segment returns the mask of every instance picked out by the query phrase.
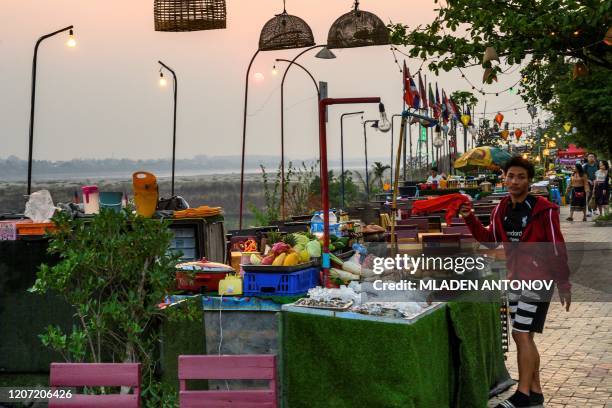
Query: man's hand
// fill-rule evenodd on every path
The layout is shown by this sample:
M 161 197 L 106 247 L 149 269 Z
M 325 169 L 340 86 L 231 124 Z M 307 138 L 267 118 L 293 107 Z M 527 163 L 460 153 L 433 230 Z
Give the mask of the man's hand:
M 471 214 L 472 210 L 473 207 L 471 202 L 470 202 L 462 205 L 459 209 L 459 214 L 464 218 L 468 217 Z
M 560 290 L 559 294 L 560 300 L 562 306 L 565 306 L 566 311 L 569 311 L 571 303 L 571 292 L 567 291 L 568 292 L 561 292 Z

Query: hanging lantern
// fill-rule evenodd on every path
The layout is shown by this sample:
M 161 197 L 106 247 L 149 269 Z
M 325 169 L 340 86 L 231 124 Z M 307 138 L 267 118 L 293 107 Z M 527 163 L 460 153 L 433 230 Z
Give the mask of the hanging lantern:
M 609 46 L 612 45 L 612 27 L 610 27 L 607 31 L 603 40 L 605 44 Z
M 572 127 L 571 123 L 570 122 L 566 122 L 563 126 L 563 127 L 565 131 L 565 132 L 569 133 L 571 131 Z
M 502 124 L 504 117 L 504 115 L 499 112 L 498 112 L 494 119 L 497 124 L 500 125 Z
M 496 51 L 494 47 L 487 47 L 484 53 L 483 60 L 483 64 L 486 64 L 487 62 L 494 61 L 498 61 L 499 63 L 499 58 Z
M 471 121 L 471 116 L 466 114 L 462 114 L 460 120 L 464 127 L 468 127 L 468 126 Z
M 154 0 L 154 25 L 156 31 L 171 32 L 198 31 L 203 30 L 226 29 L 226 5 L 225 0 Z
M 588 67 L 584 64 L 585 63 L 579 62 L 575 64 L 574 63 L 573 72 L 573 78 L 574 80 L 578 78 L 578 77 L 582 77 L 588 75 Z
M 496 81 L 497 83 L 497 76 L 493 73 L 493 69 L 491 68 L 486 68 L 483 75 L 483 83 L 491 83 L 492 81 Z
M 390 32 L 385 23 L 377 16 L 372 13 L 364 11 L 359 9 L 359 1 L 355 0 L 354 9 L 338 18 L 332 25 L 329 31 L 327 45 L 328 48 L 349 48 L 382 45 L 387 45 L 391 43 Z
M 575 134 L 579 133 L 578 132 L 578 129 L 575 127 L 572 128 L 572 133 Z
M 504 139 L 505 142 L 508 139 L 509 135 L 509 131 L 507 130 L 503 130 L 500 132 L 500 136 Z
M 514 132 L 515 136 L 517 141 L 519 141 L 523 133 L 521 129 L 516 129 Z

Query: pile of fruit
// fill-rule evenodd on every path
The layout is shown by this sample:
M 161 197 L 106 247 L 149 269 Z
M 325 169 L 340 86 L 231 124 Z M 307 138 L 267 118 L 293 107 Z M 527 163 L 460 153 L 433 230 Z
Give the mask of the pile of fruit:
M 322 250 L 322 240 L 316 239 L 313 235 L 306 233 L 295 233 L 281 237 L 274 237 L 272 240 L 272 245 L 263 257 L 257 254 L 250 255 L 250 264 L 255 265 L 284 266 L 295 266 L 301 264 L 310 262 L 312 258 L 320 258 Z M 330 240 L 330 251 L 339 251 L 343 250 L 347 247 L 349 238 L 338 238 L 334 236 Z

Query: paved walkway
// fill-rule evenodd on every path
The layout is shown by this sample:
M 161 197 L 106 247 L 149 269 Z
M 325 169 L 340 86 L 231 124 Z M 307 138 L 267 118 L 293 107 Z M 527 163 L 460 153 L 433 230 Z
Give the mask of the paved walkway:
M 551 304 L 544 332 L 535 338 L 541 355 L 541 379 L 546 402 L 544 407 L 578 407 L 583 408 L 612 407 L 612 302 L 581 302 L 573 303 L 569 313 L 564 310 L 555 296 L 555 302 Z M 572 223 L 564 220 L 569 214 L 566 206 L 561 212 L 561 226 L 566 242 L 589 242 L 608 243 L 603 245 L 608 251 L 612 251 L 612 227 L 595 227 L 593 222 L 576 221 Z M 584 255 L 583 264 L 587 267 L 600 268 L 609 277 L 612 273 L 612 264 L 603 264 L 596 250 L 594 253 Z M 517 380 L 516 349 L 512 343 L 506 364 L 512 377 Z M 587 287 L 574 283 L 573 288 L 573 298 L 586 294 L 597 295 L 597 289 Z M 493 407 L 502 400 L 513 394 L 516 387 L 489 401 L 489 407 Z

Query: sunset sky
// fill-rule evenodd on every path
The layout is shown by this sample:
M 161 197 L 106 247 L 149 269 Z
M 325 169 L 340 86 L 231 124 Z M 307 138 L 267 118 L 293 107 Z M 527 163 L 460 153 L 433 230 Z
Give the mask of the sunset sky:
M 44 42 L 39 52 L 36 129 L 34 158 L 65 161 L 74 158 L 162 158 L 171 155 L 172 107 L 171 86 L 161 90 L 158 83 L 159 59 L 175 69 L 179 78 L 179 95 L 177 156 L 186 158 L 198 155 L 240 155 L 244 78 L 247 65 L 258 44 L 259 32 L 266 21 L 282 9 L 282 0 L 228 0 L 228 28 L 223 30 L 176 33 L 155 32 L 153 26 L 153 0 L 3 0 L 0 15 L 0 157 L 14 155 L 26 159 L 32 54 L 36 38 L 73 23 L 78 44 L 74 50 L 65 46 L 66 35 L 61 34 Z M 330 97 L 381 96 L 389 113 L 399 113 L 402 107 L 401 75 L 388 46 L 333 51 L 339 57 L 334 60 L 317 60 L 312 52 L 299 59 L 320 80 L 328 81 Z M 280 76 L 270 75 L 275 58 L 293 58 L 300 50 L 260 53 L 251 72 L 264 74 L 263 82 L 251 81 L 247 150 L 249 154 L 279 154 Z M 298 69 L 289 74 L 285 91 L 287 155 L 292 158 L 313 158 L 319 153 L 315 94 L 310 80 Z M 325 43 L 328 30 L 333 21 L 351 8 L 351 0 L 288 0 L 287 11 L 308 21 L 318 43 Z M 361 8 L 375 13 L 385 21 L 401 22 L 413 26 L 429 23 L 435 14 L 433 0 L 362 0 Z M 339 115 L 343 112 L 366 109 L 366 119 L 377 119 L 376 107 L 344 106 L 331 109 L 328 130 L 330 155 L 339 155 Z M 350 157 L 361 157 L 363 150 L 362 126 L 358 117 L 346 121 L 346 154 Z M 487 110 L 491 118 L 497 110 L 525 106 L 519 96 L 506 94 L 499 97 L 487 96 Z M 429 74 L 427 79 L 436 81 L 449 92 L 470 88 L 456 70 L 436 78 Z M 371 131 L 369 149 L 372 156 L 388 156 L 390 136 Z M 520 77 L 517 69 L 513 74 L 501 76 L 499 83 L 484 88 L 492 91 L 508 87 Z M 510 121 L 527 122 L 529 117 L 524 110 L 505 113 Z M 473 82 L 479 83 L 483 71 L 475 69 L 466 72 Z M 420 60 L 406 60 L 413 72 L 421 65 Z M 485 109 L 482 98 L 477 112 Z

